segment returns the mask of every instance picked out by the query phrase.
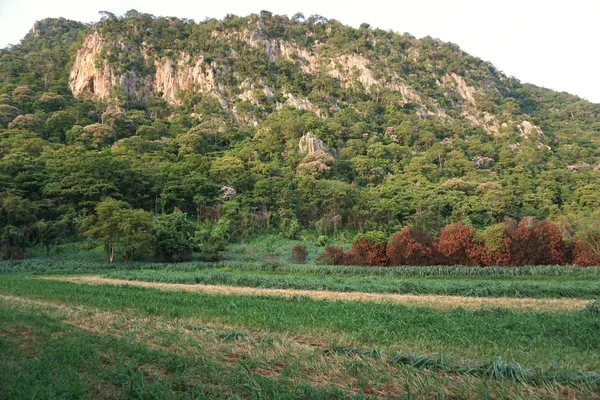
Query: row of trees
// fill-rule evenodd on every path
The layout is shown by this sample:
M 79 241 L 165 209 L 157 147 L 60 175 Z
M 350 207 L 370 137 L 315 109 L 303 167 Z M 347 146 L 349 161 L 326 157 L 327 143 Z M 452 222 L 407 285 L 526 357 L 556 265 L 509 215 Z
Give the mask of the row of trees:
M 106 198 L 97 204 L 93 213 L 82 219 L 76 228 L 62 220 L 54 221 L 38 221 L 24 227 L 20 227 L 10 224 L 0 228 L 0 259 L 20 259 L 24 257 L 26 248 L 31 245 L 39 245 L 45 247 L 47 255 L 61 244 L 70 236 L 80 235 L 89 240 L 88 246 L 103 245 L 107 262 L 122 260 L 126 262 L 133 260 L 150 260 L 164 262 L 190 261 L 194 250 L 199 252 L 204 260 L 216 260 L 225 249 L 229 238 L 229 220 L 223 217 L 216 223 L 205 221 L 192 222 L 187 214 L 178 210 L 169 214 L 153 214 L 145 210 L 132 208 L 128 203 L 111 198 Z M 17 211 L 28 212 L 24 209 L 13 209 Z
M 572 242 L 564 239 L 560 227 L 548 221 L 542 221 L 529 217 L 518 222 L 508 217 L 504 223 L 494 225 L 481 232 L 477 232 L 473 227 L 457 223 L 450 224 L 442 228 L 439 236 L 435 239 L 427 231 L 413 227 L 407 227 L 394 235 L 388 241 L 385 235 L 379 232 L 372 232 L 356 235 L 350 250 L 344 252 L 340 247 L 327 246 L 320 257 L 320 261 L 325 264 L 382 266 L 405 265 L 423 266 L 430 265 L 512 266 L 576 264 L 581 266 L 600 265 L 600 218 L 590 222 Z
M 193 249 L 200 251 L 204 259 L 216 259 L 225 248 L 228 238 L 228 224 L 226 219 L 222 219 L 214 225 L 209 222 L 195 223 L 189 220 L 186 214 L 178 210 L 170 214 L 164 214 L 154 215 L 142 209 L 134 209 L 124 202 L 109 198 L 96 205 L 95 213 L 84 220 L 82 226 L 82 232 L 87 238 L 103 243 L 107 262 L 112 262 L 117 258 L 121 258 L 126 262 L 133 259 L 150 259 L 163 262 L 191 261 Z

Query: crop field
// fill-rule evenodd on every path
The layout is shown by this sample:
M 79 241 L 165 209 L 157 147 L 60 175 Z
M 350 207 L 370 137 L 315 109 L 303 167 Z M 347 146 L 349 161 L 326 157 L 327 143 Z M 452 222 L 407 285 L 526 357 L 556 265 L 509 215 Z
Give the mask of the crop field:
M 383 268 L 307 265 L 246 261 L 234 258 L 216 263 L 150 264 L 107 264 L 67 257 L 63 260 L 40 258 L 0 264 L 0 398 L 240 398 L 263 399 L 308 398 L 600 398 L 600 268 L 558 267 L 488 268 L 466 267 L 407 267 Z

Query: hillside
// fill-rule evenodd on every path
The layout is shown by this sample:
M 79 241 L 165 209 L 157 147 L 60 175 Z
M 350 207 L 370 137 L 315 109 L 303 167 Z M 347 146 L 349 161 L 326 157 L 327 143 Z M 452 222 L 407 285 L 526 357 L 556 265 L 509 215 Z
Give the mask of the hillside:
M 303 228 L 327 235 L 342 231 L 380 231 L 390 234 L 409 224 L 435 232 L 455 220 L 482 230 L 508 218 L 531 216 L 558 222 L 569 239 L 579 223 L 600 207 L 600 106 L 570 95 L 522 83 L 501 73 L 491 64 L 464 52 L 454 43 L 373 29 L 366 24 L 356 29 L 319 16 L 277 16 L 270 13 L 197 22 L 185 19 L 156 17 L 132 11 L 120 17 L 104 12 L 100 21 L 90 26 L 62 19 L 39 20 L 20 44 L 0 50 L 0 226 L 11 239 L 45 244 L 57 235 L 75 236 L 85 231 L 85 220 L 105 197 L 123 201 L 122 206 L 165 215 L 179 209 L 198 222 L 220 227 L 220 235 L 230 240 L 266 229 L 280 231 L 285 237 L 296 237 Z

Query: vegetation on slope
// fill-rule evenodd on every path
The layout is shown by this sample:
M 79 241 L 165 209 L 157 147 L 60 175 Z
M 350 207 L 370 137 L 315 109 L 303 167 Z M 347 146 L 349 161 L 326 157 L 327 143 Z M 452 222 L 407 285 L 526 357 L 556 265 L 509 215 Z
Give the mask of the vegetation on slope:
M 503 75 L 490 64 L 460 51 L 457 45 L 372 29 L 366 23 L 356 29 L 319 16 L 289 18 L 268 13 L 200 22 L 159 17 L 132 11 L 119 18 L 106 12 L 98 23 L 90 26 L 61 19 L 40 20 L 20 44 L 0 50 L 0 245 L 3 258 L 22 258 L 26 247 L 38 244 L 50 251 L 66 238 L 86 238 L 106 245 L 107 259 L 155 257 L 165 261 L 187 260 L 193 248 L 215 259 L 228 241 L 273 228 L 286 237 L 297 238 L 304 228 L 331 237 L 344 230 L 354 232 L 382 231 L 387 237 L 409 225 L 436 234 L 448 223 L 459 221 L 480 231 L 511 217 L 519 221 L 528 216 L 555 221 L 567 243 L 581 233 L 600 204 L 600 149 L 598 141 L 600 107 L 572 96 L 524 84 Z M 104 98 L 93 91 L 75 99 L 70 92 L 69 75 L 83 43 L 94 33 L 103 39 L 94 67 L 112 77 Z M 165 59 L 177 64 L 184 54 L 191 58 L 166 71 L 184 70 L 197 61 L 203 77 L 212 76 L 211 90 L 199 86 L 175 91 L 173 99 L 148 87 Z M 298 152 L 299 139 L 311 131 L 326 151 L 309 155 Z M 153 250 L 141 231 L 159 239 Z M 194 226 L 184 229 L 178 211 Z M 108 237 L 99 227 L 113 229 Z M 295 54 L 283 55 L 282 47 Z M 113 224 L 122 218 L 129 223 Z

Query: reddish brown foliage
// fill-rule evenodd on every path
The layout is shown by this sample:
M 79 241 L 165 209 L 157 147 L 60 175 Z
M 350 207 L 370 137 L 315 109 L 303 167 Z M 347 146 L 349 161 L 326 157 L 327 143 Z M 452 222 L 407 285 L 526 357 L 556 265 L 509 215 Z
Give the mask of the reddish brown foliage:
M 471 265 L 488 266 L 506 266 L 510 265 L 510 257 L 507 252 L 503 250 L 493 249 L 480 244 L 474 244 L 469 253 L 469 257 Z
M 294 245 L 292 248 L 293 261 L 297 264 L 302 264 L 306 261 L 307 257 L 307 252 L 305 248 L 303 246 L 299 245 Z
M 318 260 L 321 264 L 330 265 L 366 265 L 366 261 L 364 257 L 359 256 L 352 250 L 345 252 L 339 247 L 333 246 L 325 246 L 324 252 L 320 255 Z
M 437 264 L 450 265 L 510 266 L 533 265 L 564 264 L 570 261 L 570 249 L 563 239 L 560 229 L 549 221 L 538 221 L 532 218 L 526 218 L 518 223 L 514 219 L 506 218 L 505 223 L 490 227 L 476 241 L 474 228 L 457 223 L 450 224 L 443 228 L 437 242 L 425 231 L 411 227 L 407 227 L 393 237 L 387 245 L 381 242 L 381 237 L 358 236 L 352 244 L 352 250 L 345 252 L 337 247 L 327 246 L 319 259 L 321 263 L 330 264 L 383 266 L 388 265 L 433 265 Z M 577 265 L 600 265 L 600 258 L 588 249 L 583 242 L 576 242 L 573 254 Z
M 389 264 L 386 252 L 386 244 L 374 242 L 365 237 L 361 237 L 353 242 L 351 251 L 360 265 L 380 266 L 384 266 Z M 353 255 L 347 255 L 351 257 Z
M 509 264 L 517 266 L 524 265 L 535 265 L 564 264 L 567 260 L 567 249 L 559 229 L 554 225 L 548 221 L 537 221 L 532 218 L 525 218 L 517 224 L 514 220 L 508 218 L 505 222 L 504 233 L 505 249 L 509 256 Z
M 391 265 L 430 265 L 437 262 L 435 247 L 432 237 L 425 231 L 411 227 L 407 227 L 393 237 L 388 244 L 387 249 L 387 256 Z
M 344 252 L 341 248 L 334 246 L 325 246 L 324 251 L 319 257 L 319 263 L 327 265 L 340 265 L 344 264 Z
M 476 249 L 474 241 L 475 231 L 473 227 L 463 225 L 459 223 L 453 223 L 442 228 L 439 236 L 437 248 L 440 255 L 440 263 L 446 265 L 475 265 L 479 264 L 479 259 L 481 249 Z
M 573 262 L 580 266 L 600 266 L 600 256 L 591 251 L 588 245 L 584 242 L 579 240 L 575 240 L 573 248 Z

